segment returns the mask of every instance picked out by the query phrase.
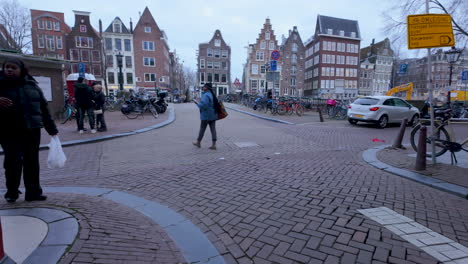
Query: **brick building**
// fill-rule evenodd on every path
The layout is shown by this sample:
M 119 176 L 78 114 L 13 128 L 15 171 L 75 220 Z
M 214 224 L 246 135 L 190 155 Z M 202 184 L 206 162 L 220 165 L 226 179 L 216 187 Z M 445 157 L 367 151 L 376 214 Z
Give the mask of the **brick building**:
M 294 26 L 293 30 L 289 30 L 288 36 L 282 44 L 280 49 L 282 58 L 281 63 L 281 74 L 280 95 L 293 96 L 297 96 L 301 97 L 304 93 L 304 58 L 305 48 L 299 33 L 296 26 Z
M 0 49 L 16 51 L 20 51 L 20 48 L 19 48 L 17 43 L 16 42 L 11 36 L 7 29 L 6 28 L 3 24 L 0 24 Z
M 141 87 L 155 88 L 169 90 L 171 82 L 170 77 L 170 62 L 168 41 L 165 32 L 159 28 L 154 18 L 148 8 L 146 7 L 134 29 L 133 34 L 134 62 L 136 86 Z
M 95 29 L 91 26 L 90 19 L 90 12 L 80 11 L 73 11 L 75 15 L 75 24 L 71 31 L 66 38 L 67 57 L 71 62 L 70 73 L 78 73 L 79 62 L 85 64 L 85 73 L 90 73 L 94 75 L 97 81 L 103 81 L 102 68 L 102 60 L 101 56 L 102 52 L 101 47 L 101 39 Z
M 274 82 L 266 80 L 266 73 L 268 65 L 270 61 L 271 52 L 278 48 L 278 44 L 269 18 L 267 18 L 254 44 L 249 44 L 247 61 L 244 67 L 244 71 L 243 82 L 245 86 L 245 92 L 251 94 L 265 93 L 267 89 L 269 90 L 273 89 L 274 95 L 279 95 L 280 92 L 279 81 Z M 279 72 L 281 72 L 281 67 L 277 67 Z M 280 66 L 281 66 L 281 58 L 279 61 Z
M 393 69 L 394 53 L 390 46 L 390 41 L 387 37 L 386 39 L 376 44 L 373 38 L 371 45 L 361 49 L 360 54 L 361 61 L 358 88 L 358 93 L 361 95 L 384 95 L 391 87 L 392 73 Z
M 360 43 L 361 39 L 358 22 L 357 21 L 318 15 L 317 20 L 316 29 L 313 37 L 306 41 L 305 62 L 305 86 L 304 95 L 323 98 L 351 98 L 357 95 Z
M 119 89 L 119 83 L 118 78 L 119 74 L 118 59 L 117 55 L 122 55 L 122 69 L 124 89 L 130 89 L 135 88 L 135 81 L 133 44 L 132 25 L 129 30 L 118 16 L 116 17 L 102 34 L 104 42 L 104 49 L 105 55 L 104 59 L 105 63 L 108 88 L 110 92 Z
M 217 95 L 227 94 L 230 93 L 231 81 L 230 73 L 231 63 L 231 48 L 225 41 L 222 36 L 220 30 L 216 30 L 213 36 L 209 42 L 199 44 L 198 55 L 198 65 L 197 76 L 198 80 L 197 82 L 200 87 L 205 83 L 212 83 Z
M 34 55 L 52 58 L 63 59 L 67 59 L 67 52 L 66 37 L 71 31 L 71 30 L 64 20 L 64 14 L 59 12 L 55 12 L 31 9 L 31 22 L 32 26 L 31 31 L 33 51 Z

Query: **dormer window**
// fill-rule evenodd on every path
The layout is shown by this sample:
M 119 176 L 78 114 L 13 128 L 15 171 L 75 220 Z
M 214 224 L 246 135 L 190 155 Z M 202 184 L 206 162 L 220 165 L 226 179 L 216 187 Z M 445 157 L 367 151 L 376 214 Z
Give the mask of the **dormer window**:
M 340 36 L 344 36 L 344 30 L 340 30 L 339 33 Z
M 352 38 L 356 38 L 356 32 L 351 32 L 351 36 Z
M 145 33 L 150 33 L 151 31 L 151 27 L 147 26 L 144 28 Z
M 327 34 L 332 35 L 333 34 L 333 30 L 331 29 L 327 29 Z
M 113 25 L 113 32 L 116 33 L 121 33 L 121 25 L 120 23 L 116 23 L 114 24 Z
M 214 43 L 216 47 L 220 47 L 221 45 L 221 40 L 219 39 L 215 39 L 215 42 Z

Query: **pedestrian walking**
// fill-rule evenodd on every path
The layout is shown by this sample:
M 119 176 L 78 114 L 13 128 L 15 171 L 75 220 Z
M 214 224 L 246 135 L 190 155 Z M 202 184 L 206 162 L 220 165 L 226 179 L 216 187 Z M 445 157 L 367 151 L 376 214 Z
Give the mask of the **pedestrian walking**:
M 202 95 L 200 101 L 193 101 L 198 107 L 200 111 L 200 117 L 201 121 L 199 133 L 197 140 L 192 144 L 200 148 L 201 146 L 201 142 L 203 138 L 206 129 L 209 124 L 212 138 L 212 145 L 208 148 L 216 151 L 216 143 L 217 139 L 216 126 L 217 115 L 216 106 L 218 105 L 218 101 L 212 89 L 212 85 L 210 83 L 206 83 L 202 89 Z
M 104 115 L 105 107 L 104 109 L 105 101 L 105 96 L 103 92 L 102 91 L 102 86 L 96 82 L 92 84 L 93 92 L 92 90 L 94 105 L 94 112 L 96 116 L 96 125 L 97 131 L 102 132 L 103 132 L 107 131 L 107 127 L 105 122 Z
M 0 122 L 2 126 L 0 130 L 0 143 L 4 153 L 4 165 L 7 191 L 4 196 L 7 202 L 15 202 L 18 198 L 20 193 L 19 189 L 22 173 L 24 178 L 24 185 L 26 190 L 25 197 L 25 201 L 46 200 L 46 196 L 42 194 L 42 190 L 39 177 L 40 172 L 39 157 L 39 150 L 41 134 L 41 128 L 44 127 L 49 135 L 54 136 L 58 134 L 57 128 L 52 118 L 48 109 L 48 103 L 33 77 L 29 75 L 28 71 L 23 62 L 17 59 L 8 59 L 4 62 L 0 76 Z
M 84 117 L 86 113 L 91 131 L 91 133 L 96 133 L 95 126 L 94 107 L 92 91 L 90 87 L 84 83 L 84 77 L 79 77 L 77 82 L 74 86 L 74 91 L 76 103 L 75 105 L 78 112 L 78 129 L 80 134 L 84 134 Z

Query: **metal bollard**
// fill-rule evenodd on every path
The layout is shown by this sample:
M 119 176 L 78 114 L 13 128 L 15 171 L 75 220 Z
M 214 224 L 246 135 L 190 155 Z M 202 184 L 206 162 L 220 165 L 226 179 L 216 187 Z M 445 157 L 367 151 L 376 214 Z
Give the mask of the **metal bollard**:
M 398 135 L 394 142 L 392 146 L 394 148 L 401 148 L 399 149 L 405 148 L 402 146 L 402 142 L 406 128 L 408 120 L 407 118 L 404 118 L 402 121 Z
M 317 110 L 319 114 L 320 122 L 324 122 L 323 116 L 321 110 L 319 106 L 317 106 Z
M 426 168 L 426 147 L 427 131 L 427 127 L 425 126 L 420 127 L 420 132 L 418 142 L 418 150 L 416 159 L 415 170 L 420 171 L 425 170 Z

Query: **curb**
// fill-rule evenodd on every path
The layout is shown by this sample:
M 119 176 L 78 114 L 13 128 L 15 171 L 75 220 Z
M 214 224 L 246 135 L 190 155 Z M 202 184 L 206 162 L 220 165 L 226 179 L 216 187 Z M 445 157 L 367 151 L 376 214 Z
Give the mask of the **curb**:
M 175 121 L 175 111 L 173 107 L 169 109 L 169 116 L 167 120 L 163 122 L 147 127 L 140 129 L 134 130 L 129 132 L 107 135 L 103 136 L 99 136 L 91 138 L 77 140 L 73 140 L 61 142 L 63 147 L 67 147 L 76 145 L 92 143 L 102 141 L 108 140 L 116 138 L 134 135 L 146 132 L 163 127 L 172 123 Z M 41 144 L 39 148 L 40 150 L 49 149 L 48 144 Z M 3 150 L 0 148 L 0 154 L 3 154 Z
M 249 112 L 234 108 L 227 106 L 225 106 L 225 108 L 249 115 L 262 119 L 275 122 L 291 125 L 295 125 L 295 123 L 293 123 L 286 121 L 278 119 L 266 117 L 261 115 L 255 114 Z
M 382 145 L 364 151 L 362 154 L 363 159 L 369 164 L 377 168 L 382 170 L 405 178 L 411 180 L 418 182 L 431 187 L 468 199 L 468 188 L 454 184 L 411 171 L 394 167 L 381 161 L 377 159 L 377 152 L 391 145 Z

